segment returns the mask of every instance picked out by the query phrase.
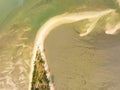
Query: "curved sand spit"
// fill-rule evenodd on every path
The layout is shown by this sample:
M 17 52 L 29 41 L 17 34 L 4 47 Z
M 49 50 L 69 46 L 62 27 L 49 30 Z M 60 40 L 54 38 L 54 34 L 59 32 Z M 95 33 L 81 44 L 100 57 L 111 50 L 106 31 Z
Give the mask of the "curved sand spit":
M 47 36 L 54 28 L 63 24 L 71 23 L 86 19 L 95 19 L 95 20 L 91 25 L 86 31 L 85 33 L 80 34 L 80 36 L 84 36 L 88 34 L 92 31 L 95 26 L 97 22 L 101 17 L 110 13 L 115 12 L 115 10 L 111 9 L 103 11 L 101 11 L 88 12 L 72 13 L 67 13 L 60 15 L 54 17 L 48 20 L 39 30 L 36 37 L 33 51 L 32 64 L 31 63 L 32 67 L 31 65 L 32 69 L 30 75 L 30 83 L 29 90 L 31 90 L 32 75 L 34 68 L 34 63 L 36 55 L 37 50 L 39 49 L 40 52 L 43 60 L 45 61 L 44 67 L 47 73 L 47 77 L 49 81 L 49 84 L 50 90 L 55 90 L 54 85 L 50 76 L 50 73 L 46 58 L 44 48 L 44 42 Z M 107 34 L 113 34 L 115 33 L 117 28 L 118 28 L 118 25 L 116 25 L 116 28 L 111 30 L 107 30 L 106 33 Z

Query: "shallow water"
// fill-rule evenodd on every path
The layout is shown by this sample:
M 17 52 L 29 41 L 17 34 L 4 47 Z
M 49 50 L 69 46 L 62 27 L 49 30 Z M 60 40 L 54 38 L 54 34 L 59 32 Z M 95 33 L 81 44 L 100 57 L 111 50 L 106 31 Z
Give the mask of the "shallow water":
M 20 27 L 16 29 L 15 26 L 13 28 L 9 29 L 9 31 L 4 32 L 0 34 L 0 90 L 21 90 L 20 87 L 23 90 L 28 90 L 29 80 L 30 69 L 31 67 L 30 65 L 32 53 L 32 48 L 33 44 L 29 38 L 31 37 L 31 29 L 27 27 L 24 27 L 20 28 Z
M 46 2 L 42 2 L 43 0 L 37 0 L 39 1 L 31 0 L 0 0 L 0 90 L 28 90 L 29 82 L 29 77 L 31 69 L 32 68 L 30 64 L 31 60 L 35 35 L 39 27 L 49 18 L 56 15 L 64 12 L 73 10 L 73 12 L 82 11 L 86 11 L 103 8 L 117 8 L 114 0 L 110 0 L 106 1 L 102 0 L 50 0 L 44 0 Z M 119 36 L 115 37 L 107 36 L 101 33 L 100 36 L 95 35 L 91 36 L 87 36 L 86 38 L 80 38 L 76 32 L 75 32 L 71 26 L 64 26 L 59 28 L 60 30 L 53 31 L 50 35 L 46 41 L 46 53 L 51 72 L 55 81 L 55 85 L 57 90 L 81 90 L 79 89 L 86 90 L 107 90 L 109 87 L 109 90 L 119 90 L 120 79 L 118 78 L 119 74 L 119 51 L 120 53 L 119 44 Z
M 119 90 L 120 88 L 120 72 L 119 74 L 120 69 L 119 65 L 120 61 L 119 52 L 120 54 L 120 34 L 114 35 L 115 36 L 103 34 L 105 33 L 103 32 L 94 32 L 91 34 L 85 37 L 79 37 L 79 35 L 74 29 L 72 24 L 68 24 L 70 25 L 63 25 L 57 28 L 50 33 L 46 40 L 45 45 L 45 50 L 48 63 L 55 85 L 55 90 Z

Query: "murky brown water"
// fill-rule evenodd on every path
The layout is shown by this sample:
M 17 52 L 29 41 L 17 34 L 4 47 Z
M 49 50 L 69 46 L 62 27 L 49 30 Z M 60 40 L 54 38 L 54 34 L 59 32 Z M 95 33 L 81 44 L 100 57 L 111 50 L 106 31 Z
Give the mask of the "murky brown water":
M 119 79 L 120 73 L 120 34 L 114 35 L 116 36 L 109 35 L 105 35 L 104 32 L 94 32 L 91 34 L 85 37 L 79 37 L 79 34 L 74 30 L 73 25 L 69 24 L 70 25 L 64 25 L 57 28 L 50 33 L 46 40 L 45 45 L 45 49 L 46 55 L 50 69 L 55 85 L 56 90 L 119 90 L 120 88 L 120 77 Z

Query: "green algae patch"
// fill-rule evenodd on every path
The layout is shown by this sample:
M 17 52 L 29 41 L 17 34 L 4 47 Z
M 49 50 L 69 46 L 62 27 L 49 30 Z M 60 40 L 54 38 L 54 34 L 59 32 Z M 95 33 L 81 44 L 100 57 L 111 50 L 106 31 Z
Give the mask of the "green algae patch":
M 36 61 L 34 63 L 34 68 L 32 82 L 32 86 L 31 90 L 50 90 L 49 86 L 49 82 L 47 78 L 45 69 L 44 68 L 44 64 L 43 66 L 44 62 L 41 57 L 41 55 L 39 51 L 37 51 L 36 57 Z

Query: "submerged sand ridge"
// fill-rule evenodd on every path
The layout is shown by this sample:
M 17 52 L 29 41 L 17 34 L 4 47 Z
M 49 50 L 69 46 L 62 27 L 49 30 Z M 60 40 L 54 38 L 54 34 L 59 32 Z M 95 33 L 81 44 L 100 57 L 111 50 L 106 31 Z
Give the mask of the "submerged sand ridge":
M 97 23 L 100 19 L 100 18 L 104 17 L 104 16 L 112 13 L 116 13 L 114 9 L 108 9 L 110 10 L 98 11 L 85 12 L 75 13 L 67 13 L 60 15 L 54 17 L 47 21 L 39 30 L 36 37 L 34 48 L 32 62 L 32 70 L 31 74 L 32 73 L 34 68 L 33 65 L 33 64 L 35 60 L 37 50 L 39 49 L 41 53 L 42 58 L 45 62 L 44 66 L 47 73 L 47 77 L 50 82 L 49 84 L 50 88 L 50 90 L 54 90 L 55 89 L 51 78 L 49 69 L 47 61 L 45 54 L 44 46 L 44 42 L 49 33 L 53 30 L 54 30 L 54 28 L 63 24 L 72 23 L 86 19 L 94 19 L 94 20 L 91 24 L 91 26 L 87 29 L 85 33 L 81 33 L 80 36 L 85 36 L 89 34 L 95 27 Z M 105 28 L 108 29 L 107 31 L 106 29 L 106 34 L 114 34 L 120 27 L 118 23 L 117 27 L 116 25 L 114 29 L 114 26 L 112 30 L 110 30 L 109 31 L 109 27 Z

